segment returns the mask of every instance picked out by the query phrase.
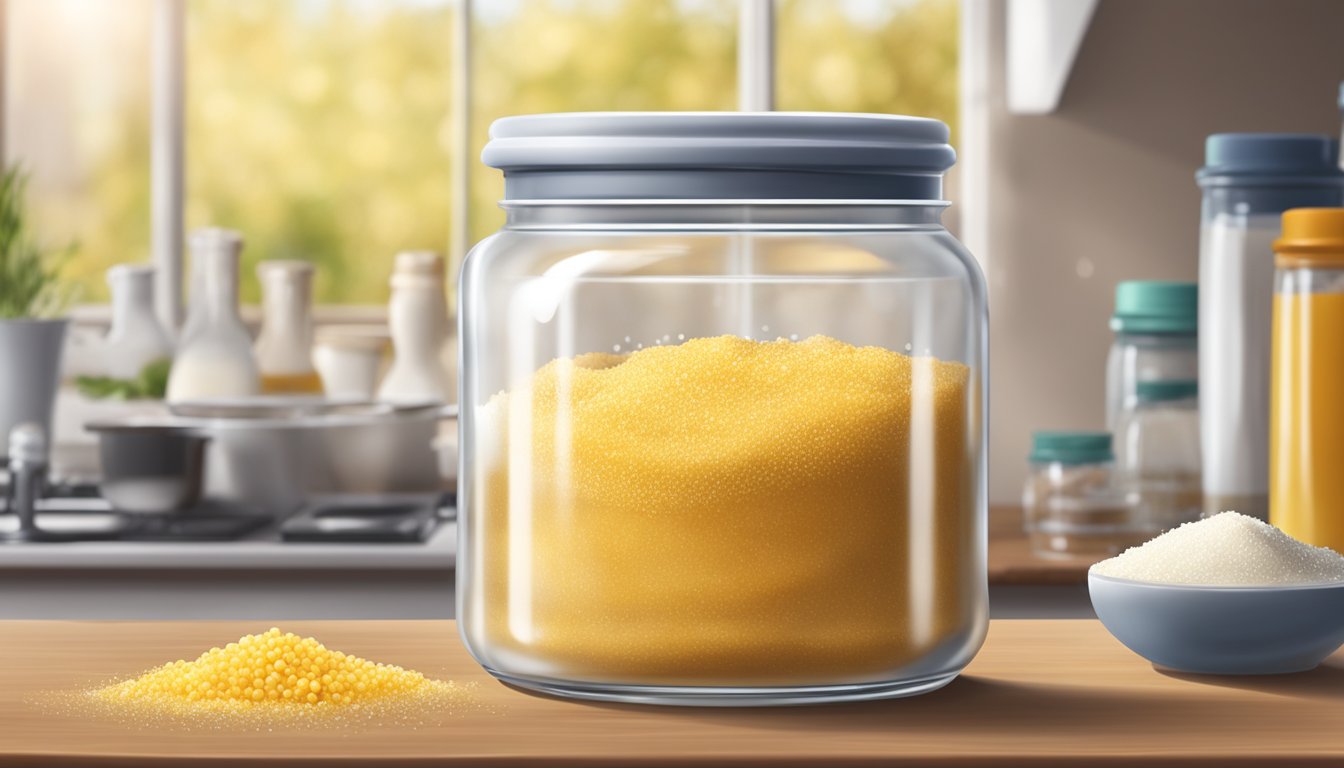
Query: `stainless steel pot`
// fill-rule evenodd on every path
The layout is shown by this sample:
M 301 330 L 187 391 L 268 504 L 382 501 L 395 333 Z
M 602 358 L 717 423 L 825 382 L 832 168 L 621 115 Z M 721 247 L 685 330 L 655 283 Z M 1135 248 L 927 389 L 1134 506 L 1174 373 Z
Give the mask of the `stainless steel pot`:
M 204 495 L 209 498 L 244 503 L 281 516 L 316 498 L 353 495 L 432 499 L 453 488 L 441 478 L 433 444 L 444 422 L 456 419 L 456 406 L 402 406 L 261 398 L 236 401 L 196 402 L 170 405 L 171 424 L 209 439 L 205 454 Z M 111 432 L 101 432 L 105 442 Z
M 127 419 L 122 421 L 89 423 L 87 429 L 98 434 L 102 478 L 99 491 L 119 511 L 139 514 L 169 514 L 189 509 L 200 500 L 202 489 L 203 458 L 208 437 L 188 427 L 162 420 Z

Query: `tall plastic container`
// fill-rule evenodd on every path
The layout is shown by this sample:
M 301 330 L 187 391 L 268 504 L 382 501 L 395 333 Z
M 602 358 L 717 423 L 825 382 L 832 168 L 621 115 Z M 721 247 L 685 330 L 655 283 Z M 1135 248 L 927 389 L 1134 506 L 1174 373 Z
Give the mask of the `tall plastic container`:
M 1203 337 L 1199 346 L 1200 416 L 1205 515 L 1229 509 L 1264 519 L 1268 518 L 1271 314 L 1274 285 L 1273 241 L 1279 236 L 1281 213 L 1295 207 L 1335 207 L 1344 203 L 1344 176 L 1337 164 L 1337 143 L 1322 134 L 1214 134 L 1206 142 L 1206 165 L 1196 175 L 1203 194 L 1200 258 L 1199 322 Z
M 1124 410 L 1136 406 L 1138 384 L 1143 381 L 1196 380 L 1198 375 L 1198 338 L 1197 285 L 1193 283 L 1158 281 L 1128 281 L 1117 284 L 1114 313 L 1110 323 L 1115 335 L 1108 359 L 1107 376 L 1107 429 L 1114 431 Z
M 942 226 L 942 174 L 954 163 L 946 126 L 935 120 L 884 115 L 685 113 L 598 113 L 508 118 L 494 123 L 483 161 L 504 171 L 506 225 L 469 254 L 462 275 L 458 615 L 465 644 L 488 672 L 518 685 L 578 697 L 681 704 L 758 705 L 880 698 L 931 691 L 954 678 L 978 650 L 987 628 L 985 493 L 987 351 L 985 287 L 977 262 Z
M 1272 436 L 1271 445 L 1271 522 L 1298 540 L 1344 552 L 1344 368 L 1344 209 L 1296 209 L 1283 214 L 1283 236 L 1275 243 L 1277 272 L 1274 308 Z

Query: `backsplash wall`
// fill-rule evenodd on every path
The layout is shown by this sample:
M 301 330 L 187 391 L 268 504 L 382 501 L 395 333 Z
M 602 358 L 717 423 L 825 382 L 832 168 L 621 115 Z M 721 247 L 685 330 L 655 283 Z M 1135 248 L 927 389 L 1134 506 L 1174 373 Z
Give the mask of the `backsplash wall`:
M 1344 3 L 1331 0 L 1101 0 L 1057 112 L 1039 117 L 1007 113 L 1003 68 L 996 65 L 990 76 L 990 205 L 985 260 L 990 287 L 991 349 L 990 498 L 995 503 L 1019 503 L 1031 430 L 1103 428 L 1104 377 L 1114 285 L 1123 279 L 1197 279 L 1200 194 L 1192 175 L 1202 163 L 1204 136 L 1219 131 L 1296 131 L 1338 133 L 1340 125 L 1335 99 L 1344 71 Z M 992 2 L 990 62 L 1004 62 L 1005 3 Z

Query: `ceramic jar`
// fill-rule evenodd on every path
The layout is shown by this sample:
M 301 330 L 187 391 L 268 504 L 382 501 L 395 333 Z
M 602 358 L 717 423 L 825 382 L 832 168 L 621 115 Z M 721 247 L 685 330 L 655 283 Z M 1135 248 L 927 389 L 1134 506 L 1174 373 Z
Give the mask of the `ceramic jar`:
M 272 260 L 259 263 L 256 271 L 263 290 L 263 324 L 254 349 L 261 378 L 262 392 L 274 394 L 321 393 L 322 381 L 314 367 L 312 356 L 313 343 L 312 294 L 314 267 L 310 262 L 291 260 Z
M 442 362 L 443 350 L 449 336 L 446 300 L 444 290 L 444 265 L 442 257 L 432 251 L 407 251 L 397 255 L 391 283 L 392 294 L 389 306 L 389 323 L 394 353 L 393 364 L 378 390 L 378 400 L 401 403 L 428 402 L 451 402 L 452 396 L 449 378 Z
M 102 345 L 103 373 L 113 378 L 130 379 L 137 377 L 146 366 L 157 361 L 173 358 L 173 343 L 154 313 L 154 267 L 146 265 L 119 265 L 108 270 L 107 276 L 112 298 L 112 323 Z

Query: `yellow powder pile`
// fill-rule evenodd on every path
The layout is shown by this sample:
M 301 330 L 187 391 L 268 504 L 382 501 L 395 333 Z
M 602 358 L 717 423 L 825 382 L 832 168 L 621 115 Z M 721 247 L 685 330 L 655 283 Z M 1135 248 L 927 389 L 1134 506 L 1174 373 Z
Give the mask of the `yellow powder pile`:
M 912 661 L 938 665 L 979 632 L 974 616 L 984 584 L 976 578 L 975 465 L 968 446 L 976 433 L 968 407 L 968 367 L 824 338 L 766 343 L 725 336 L 645 349 L 626 356 L 598 354 L 554 361 L 535 373 L 528 386 L 497 395 L 478 411 L 480 438 L 469 566 L 473 569 L 465 616 L 473 648 L 488 666 L 520 674 L 636 684 L 793 684 L 875 680 Z
M 135 678 L 93 691 L 90 696 L 103 703 L 171 709 L 176 711 L 283 713 L 343 709 L 371 705 L 460 696 L 464 690 L 453 684 L 431 680 L 419 673 L 330 650 L 313 638 L 304 638 L 272 628 L 265 633 L 246 636 L 223 647 L 212 648 L 193 661 L 177 660 Z

